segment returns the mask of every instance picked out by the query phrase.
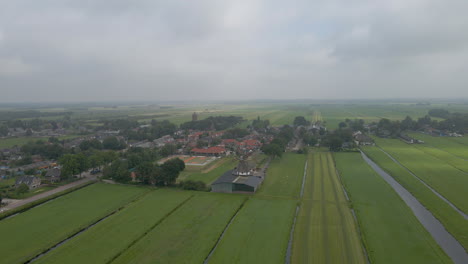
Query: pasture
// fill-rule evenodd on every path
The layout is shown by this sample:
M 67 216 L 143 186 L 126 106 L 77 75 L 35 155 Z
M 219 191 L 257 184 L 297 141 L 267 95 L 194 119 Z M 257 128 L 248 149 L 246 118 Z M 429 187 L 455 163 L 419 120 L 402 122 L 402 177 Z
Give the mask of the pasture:
M 296 202 L 288 199 L 280 199 L 250 198 L 234 219 L 212 255 L 208 263 L 272 263 L 284 263 L 287 246 L 291 227 L 296 206 Z
M 357 216 L 364 243 L 371 263 L 404 263 L 422 264 L 429 263 L 451 263 L 450 260 L 416 218 L 412 212 L 393 189 L 370 167 L 366 164 L 359 153 L 334 153 L 336 164 Z
M 399 140 L 391 139 L 384 139 L 376 138 L 376 144 L 381 147 L 417 176 L 443 196 L 463 212 L 468 213 L 468 195 L 466 191 L 468 188 L 468 177 L 467 173 L 460 170 L 440 159 L 432 156 L 412 145 L 409 145 Z
M 284 153 L 282 158 L 277 158 L 272 160 L 267 172 L 265 179 L 259 191 L 257 191 L 257 195 L 268 196 L 298 198 L 302 182 L 306 156 L 302 154 L 288 153 Z
M 468 247 L 468 222 L 456 211 L 449 205 L 441 199 L 422 183 L 405 169 L 396 163 L 377 147 L 366 147 L 362 149 L 369 157 L 396 180 L 425 206 L 464 247 L 466 250 Z
M 98 184 L 92 185 L 55 199 L 15 216 L 0 221 L 0 234 L 2 234 L 2 239 L 0 239 L 0 263 L 23 263 L 27 261 L 65 239 L 109 214 L 145 193 L 149 189 L 116 185 Z
M 462 142 L 464 141 L 464 138 L 448 137 L 435 137 L 428 135 L 420 133 L 409 133 L 410 136 L 424 141 L 426 143 L 422 145 L 428 145 L 435 148 L 442 150 L 453 155 L 454 156 L 464 160 L 468 160 L 468 146 Z
M 239 208 L 246 198 L 242 196 L 237 196 L 221 194 L 208 194 L 198 193 L 143 237 L 125 251 L 116 259 L 111 263 L 137 263 L 141 264 L 150 263 L 202 263 L 214 246 L 227 224 Z
M 83 233 L 38 259 L 37 263 L 107 263 L 130 247 L 131 243 L 137 240 L 147 232 L 155 225 L 167 217 L 173 210 L 179 206 L 192 195 L 190 192 L 167 190 L 162 189 L 153 191 L 124 209 L 113 215 L 104 221 L 100 222 Z
M 319 153 L 309 154 L 307 174 L 305 182 L 304 194 L 295 228 L 293 248 L 292 249 L 292 263 L 366 263 L 366 258 L 361 243 L 356 224 L 343 191 L 342 185 L 336 174 L 333 160 L 330 153 Z

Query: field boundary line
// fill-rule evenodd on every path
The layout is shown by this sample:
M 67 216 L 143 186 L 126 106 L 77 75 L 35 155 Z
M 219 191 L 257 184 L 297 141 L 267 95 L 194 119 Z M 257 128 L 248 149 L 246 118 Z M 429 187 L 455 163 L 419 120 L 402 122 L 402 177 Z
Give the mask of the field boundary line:
M 149 193 L 151 192 L 150 190 L 146 192 L 145 192 L 140 195 L 139 195 L 134 199 L 128 202 L 102 217 L 95 221 L 94 221 L 82 228 L 68 236 L 64 239 L 31 258 L 24 262 L 25 264 L 33 262 L 59 247 L 65 243 L 69 240 L 72 239 L 77 236 L 86 231 L 90 228 L 103 221 L 109 217 L 126 208 L 137 201 L 141 199 Z
M 336 180 L 337 175 L 332 175 L 336 172 L 331 168 L 331 164 L 335 169 L 334 163 L 330 164 L 330 162 L 334 162 L 333 161 L 331 157 L 330 158 L 331 154 L 327 154 L 326 160 L 327 160 L 328 170 L 330 177 L 330 182 L 332 186 L 333 194 L 336 201 L 336 208 L 340 217 L 341 228 L 343 233 L 343 240 L 345 240 L 345 260 L 349 260 L 351 255 L 352 255 L 351 251 L 350 246 L 351 241 L 349 231 L 346 227 L 345 218 L 343 211 L 342 205 L 339 201 L 337 187 L 338 189 L 337 182 L 338 184 L 337 179 Z M 336 178 L 334 179 L 331 178 Z
M 203 262 L 205 264 L 209 263 L 209 260 L 214 253 L 219 244 L 224 236 L 226 232 L 237 216 L 240 211 L 244 206 L 250 198 L 251 197 L 246 197 L 239 207 L 237 209 L 231 218 L 229 222 L 228 222 L 223 230 L 223 231 L 218 238 L 216 242 Z
M 122 254 L 134 245 L 144 237 L 150 232 L 153 230 L 161 223 L 165 220 L 177 210 L 185 204 L 196 195 L 194 193 L 187 198 L 175 207 L 169 212 L 165 215 L 152 226 L 146 231 L 129 244 L 127 247 L 117 254 L 108 261 L 106 263 L 108 264 L 112 262 L 122 255 Z
M 285 264 L 289 264 L 291 263 L 292 253 L 292 249 L 294 238 L 294 233 L 297 219 L 299 212 L 301 208 L 301 203 L 299 203 L 296 207 L 296 209 L 293 221 L 290 232 L 290 235 L 286 252 L 285 260 Z M 308 155 L 305 163 L 304 172 L 301 190 L 300 194 L 300 198 L 302 199 L 304 191 L 304 187 L 306 179 L 308 162 Z
M 451 202 L 441 194 L 434 189 L 429 185 L 422 179 L 419 177 L 408 168 L 402 164 L 390 154 L 384 150 L 384 149 L 379 146 L 376 147 L 379 149 L 385 154 L 396 164 L 408 172 L 408 173 L 414 177 L 435 194 L 456 211 L 463 217 L 467 220 L 468 220 L 468 215 Z M 396 180 L 390 173 L 386 171 L 382 168 L 382 170 L 383 170 L 393 178 Z M 368 156 L 369 158 L 377 164 L 372 158 Z
M 321 205 L 320 203 L 321 208 L 323 225 L 322 242 L 325 246 L 325 263 L 330 263 L 330 251 L 327 245 L 329 245 L 328 238 L 328 225 L 326 207 L 325 185 L 325 177 L 324 172 L 323 159 L 322 158 L 323 154 L 320 154 L 319 157 L 320 164 L 321 186 Z

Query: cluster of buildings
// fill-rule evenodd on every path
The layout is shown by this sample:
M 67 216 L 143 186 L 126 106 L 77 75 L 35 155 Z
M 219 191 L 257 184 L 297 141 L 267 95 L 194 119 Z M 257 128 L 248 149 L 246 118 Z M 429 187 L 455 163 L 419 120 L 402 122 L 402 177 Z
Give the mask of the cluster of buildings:
M 240 160 L 236 168 L 227 171 L 211 184 L 212 192 L 233 193 L 251 193 L 255 192 L 259 188 L 263 181 L 265 176 L 265 170 L 256 169 L 255 165 L 245 160 Z

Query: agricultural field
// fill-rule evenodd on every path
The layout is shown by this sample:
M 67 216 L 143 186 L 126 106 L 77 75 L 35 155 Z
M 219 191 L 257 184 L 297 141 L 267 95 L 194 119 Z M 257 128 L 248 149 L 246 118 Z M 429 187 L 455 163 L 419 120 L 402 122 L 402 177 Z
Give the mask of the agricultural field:
M 299 196 L 305 165 L 306 155 L 291 153 L 284 153 L 282 158 L 273 159 L 267 171 L 267 175 L 258 192 L 257 190 L 257 195 L 267 196 L 299 198 Z
M 466 191 L 468 188 L 468 174 L 458 169 L 438 158 L 434 157 L 415 147 L 407 144 L 399 140 L 391 139 L 384 139 L 376 138 L 376 144 L 381 147 L 417 176 L 447 199 L 459 209 L 466 213 L 468 212 L 468 195 Z
M 238 160 L 234 158 L 227 157 L 216 161 L 212 163 L 206 167 L 202 168 L 188 168 L 181 173 L 178 179 L 179 181 L 186 180 L 198 181 L 202 181 L 206 184 L 210 184 L 214 181 L 225 172 L 228 170 L 232 170 L 237 164 Z
M 349 196 L 354 210 L 357 216 L 363 240 L 371 263 L 452 263 L 448 257 L 437 244 L 394 190 L 369 166 L 365 162 L 359 153 L 335 153 L 334 156 L 337 167 Z
M 456 157 L 458 157 L 466 162 L 468 159 L 468 146 L 463 143 L 464 139 L 468 137 L 463 138 L 447 137 L 435 137 L 428 135 L 420 133 L 409 133 L 410 136 L 425 142 L 426 143 L 422 145 L 428 145 L 435 148 L 439 149 L 451 154 Z
M 17 137 L 13 138 L 0 138 L 0 149 L 5 148 L 10 148 L 16 146 L 21 146 L 31 141 L 35 141 L 40 140 L 47 141 L 49 137 Z M 64 136 L 58 137 L 59 140 L 71 139 L 74 138 L 79 137 L 79 135 L 68 135 Z
M 208 262 L 209 264 L 218 263 L 284 263 L 289 236 L 290 231 L 296 206 L 296 201 L 288 199 L 250 198 L 234 219 L 221 240 Z
M 107 263 L 130 247 L 132 243 L 140 238 L 147 232 L 165 218 L 192 195 L 190 192 L 167 190 L 162 189 L 150 192 L 141 199 L 130 205 L 126 208 L 111 216 L 104 221 L 100 222 L 83 233 L 65 243 L 37 260 L 35 263 Z
M 301 205 L 295 228 L 294 239 L 292 251 L 292 263 L 367 263 L 355 221 L 351 212 L 340 181 L 336 173 L 334 163 L 330 153 L 318 152 L 317 153 L 309 154 L 307 174 L 305 181 L 304 194 Z
M 0 263 L 23 263 L 65 239 L 109 214 L 145 193 L 149 189 L 116 185 L 98 184 L 94 184 L 55 199 L 15 216 L 0 221 L 0 234 L 9 239 L 0 239 Z
M 369 157 L 396 180 L 425 206 L 444 226 L 462 245 L 466 249 L 468 249 L 468 225 L 468 221 L 454 209 L 434 193 L 405 169 L 391 159 L 382 151 L 376 147 L 364 147 L 363 150 Z
M 236 195 L 214 194 L 209 194 L 199 193 L 189 200 L 183 205 L 143 237 L 125 251 L 111 263 L 137 263 L 141 264 L 150 263 L 202 263 L 214 246 L 228 223 L 245 200 L 246 197 Z

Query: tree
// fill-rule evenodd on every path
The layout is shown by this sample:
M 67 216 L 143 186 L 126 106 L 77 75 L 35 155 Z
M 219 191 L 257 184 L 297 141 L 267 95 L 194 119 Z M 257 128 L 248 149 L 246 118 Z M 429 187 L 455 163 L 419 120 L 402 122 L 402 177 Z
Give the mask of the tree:
M 83 154 L 84 153 L 80 153 L 75 155 L 75 158 L 78 165 L 77 168 L 80 174 L 80 178 L 81 177 L 81 173 L 85 171 L 89 168 L 89 162 L 88 157 Z
M 347 123 L 343 122 L 340 122 L 339 124 L 339 128 L 342 129 L 346 127 L 347 127 Z
M 330 137 L 328 140 L 328 145 L 330 150 L 333 151 L 337 151 L 341 150 L 343 144 L 343 140 L 339 137 L 335 135 L 335 136 Z
M 302 116 L 296 116 L 293 123 L 295 127 L 296 126 L 306 126 L 310 124 L 310 122 L 309 122 Z
M 162 181 L 163 185 L 172 185 L 176 180 L 179 175 L 179 173 L 185 169 L 185 164 L 181 159 L 177 158 L 173 159 L 171 159 L 163 163 L 161 167 L 162 169 Z
M 112 137 L 108 137 L 103 140 L 102 147 L 105 149 L 115 150 L 119 150 L 125 148 L 125 144 L 117 139 L 117 137 L 116 137 L 110 136 Z
M 262 146 L 261 150 L 267 155 L 273 157 L 281 157 L 284 151 L 284 150 L 281 146 L 277 144 L 272 143 L 267 145 Z
M 80 169 L 79 171 L 80 166 L 79 162 L 77 159 L 75 154 L 65 154 L 60 158 L 59 162 L 62 166 L 61 174 L 66 178 L 68 178 L 76 174 L 80 173 Z
M 177 150 L 177 146 L 173 144 L 165 144 L 160 150 L 160 155 L 164 157 L 175 154 Z
M 146 162 L 139 164 L 136 168 L 136 170 L 138 174 L 139 180 L 145 184 L 155 185 L 157 180 L 158 174 L 158 170 L 155 165 L 151 162 Z
M 106 167 L 103 174 L 105 178 L 111 178 L 117 182 L 126 183 L 131 181 L 131 174 L 128 169 L 128 165 L 127 162 L 119 159 L 118 159 L 114 161 L 113 161 L 111 165 Z

